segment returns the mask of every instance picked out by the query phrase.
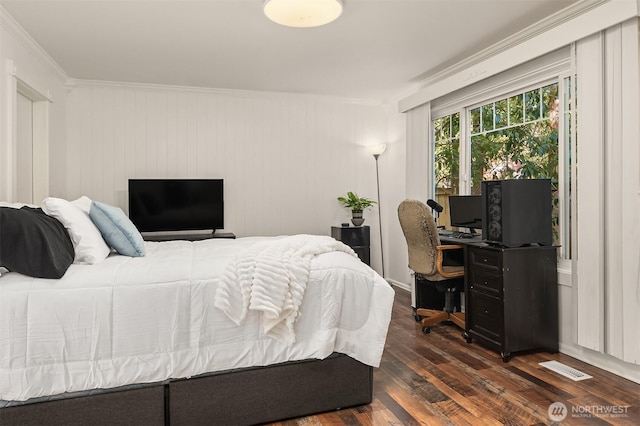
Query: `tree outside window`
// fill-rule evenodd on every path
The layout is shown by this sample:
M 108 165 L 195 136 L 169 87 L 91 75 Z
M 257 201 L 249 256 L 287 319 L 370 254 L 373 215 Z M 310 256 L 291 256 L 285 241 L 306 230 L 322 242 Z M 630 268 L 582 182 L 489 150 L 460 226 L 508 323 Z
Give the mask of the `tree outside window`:
M 436 199 L 437 202 L 445 207 L 443 215 L 439 219 L 438 225 L 447 225 L 450 223 L 448 217 L 448 195 L 459 193 L 460 157 L 460 113 L 456 113 L 434 120 L 433 125 L 434 134 L 433 139 L 435 143 L 434 148 L 434 168 Z
M 435 182 L 436 190 L 440 189 L 447 192 L 454 191 L 453 193 L 457 193 L 459 188 L 459 136 L 460 114 L 456 113 L 451 115 L 443 117 L 434 121 L 435 159 Z
M 480 181 L 487 180 L 525 178 L 550 178 L 556 186 L 558 179 L 558 84 L 553 84 L 474 108 L 470 111 L 471 127 L 471 194 L 481 194 Z

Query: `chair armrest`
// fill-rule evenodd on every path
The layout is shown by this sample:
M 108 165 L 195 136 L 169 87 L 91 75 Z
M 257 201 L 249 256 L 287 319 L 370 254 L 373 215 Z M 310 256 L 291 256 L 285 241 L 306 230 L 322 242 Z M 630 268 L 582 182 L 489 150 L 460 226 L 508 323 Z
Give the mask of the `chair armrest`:
M 437 245 L 436 248 L 436 269 L 438 273 L 442 276 L 446 278 L 454 278 L 464 276 L 464 270 L 460 271 L 450 272 L 445 272 L 443 268 L 443 250 L 463 249 L 463 245 Z
M 463 245 L 459 245 L 455 244 L 457 245 L 440 245 L 436 246 L 436 249 L 439 250 L 444 250 L 459 249 L 463 249 Z

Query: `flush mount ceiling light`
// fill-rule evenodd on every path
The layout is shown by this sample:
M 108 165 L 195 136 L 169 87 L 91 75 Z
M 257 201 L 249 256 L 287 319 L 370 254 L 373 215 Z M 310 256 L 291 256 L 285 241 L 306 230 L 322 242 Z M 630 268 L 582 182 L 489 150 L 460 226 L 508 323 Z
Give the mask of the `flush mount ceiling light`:
M 324 25 L 333 21 L 341 15 L 343 9 L 342 0 L 266 0 L 264 6 L 264 14 L 271 20 L 282 25 L 292 27 L 314 27 Z

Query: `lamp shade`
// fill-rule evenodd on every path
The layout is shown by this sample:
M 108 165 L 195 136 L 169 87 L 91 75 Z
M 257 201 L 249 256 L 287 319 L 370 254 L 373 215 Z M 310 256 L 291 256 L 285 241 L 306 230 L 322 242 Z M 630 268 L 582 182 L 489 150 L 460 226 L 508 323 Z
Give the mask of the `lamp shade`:
M 264 6 L 264 14 L 271 20 L 282 25 L 292 27 L 314 27 L 324 25 L 333 21 L 339 17 L 342 13 L 343 7 L 341 0 L 266 0 Z
M 375 156 L 379 156 L 380 155 L 386 150 L 386 144 L 382 144 L 378 145 L 375 145 L 370 147 L 369 149 L 371 153 Z

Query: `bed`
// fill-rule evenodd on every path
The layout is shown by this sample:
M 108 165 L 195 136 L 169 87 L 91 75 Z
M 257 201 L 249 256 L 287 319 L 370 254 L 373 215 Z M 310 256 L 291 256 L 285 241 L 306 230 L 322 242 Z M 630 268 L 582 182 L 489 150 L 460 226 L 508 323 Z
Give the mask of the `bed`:
M 112 251 L 103 261 L 92 264 L 71 264 L 60 279 L 33 278 L 15 271 L 0 276 L 0 425 L 41 424 L 126 424 L 145 425 L 256 424 L 370 403 L 372 396 L 372 371 L 380 363 L 391 313 L 394 292 L 388 284 L 341 243 L 318 236 L 285 236 L 191 241 L 144 242 L 145 256 L 127 257 Z M 247 254 L 267 253 L 274 244 L 281 248 L 294 239 L 300 242 L 310 239 L 338 249 L 313 250 L 306 266 L 293 273 L 307 272 L 305 287 L 289 293 L 303 292 L 297 305 L 288 299 L 288 318 L 280 321 L 272 317 L 245 282 Z M 261 269 L 263 274 L 279 276 L 281 271 L 270 265 Z

